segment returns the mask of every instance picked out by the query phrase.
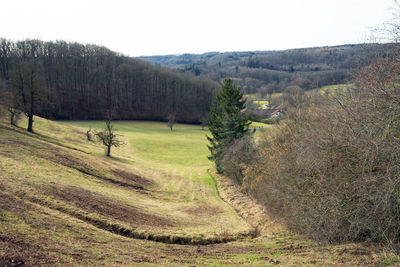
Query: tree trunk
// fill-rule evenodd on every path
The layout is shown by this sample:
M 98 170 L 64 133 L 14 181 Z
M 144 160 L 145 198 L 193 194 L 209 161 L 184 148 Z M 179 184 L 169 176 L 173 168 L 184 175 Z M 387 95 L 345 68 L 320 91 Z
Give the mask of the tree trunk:
M 110 157 L 110 155 L 111 145 L 108 145 L 107 148 L 107 156 Z
M 33 133 L 33 114 L 29 114 L 28 117 L 28 126 L 27 131 Z
M 16 126 L 15 119 L 15 115 L 13 111 L 9 110 L 10 114 L 10 124 L 14 126 Z

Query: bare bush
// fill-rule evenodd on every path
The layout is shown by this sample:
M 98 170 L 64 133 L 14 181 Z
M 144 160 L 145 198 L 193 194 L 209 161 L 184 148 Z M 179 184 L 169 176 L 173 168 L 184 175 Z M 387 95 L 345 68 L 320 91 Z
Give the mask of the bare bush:
M 9 114 L 9 120 L 11 125 L 16 126 L 18 126 L 17 125 L 21 118 L 22 112 L 19 110 L 10 106 L 7 109 L 7 110 Z
M 335 93 L 335 97 L 326 97 L 323 101 L 319 99 L 317 104 L 310 102 L 290 114 L 290 118 L 275 130 L 266 134 L 258 146 L 256 158 L 244 171 L 243 187 L 264 202 L 266 206 L 285 222 L 291 228 L 308 234 L 318 240 L 332 242 L 368 240 L 387 243 L 400 240 L 400 152 L 400 61 L 396 59 L 385 59 L 361 70 L 355 77 L 355 88 Z
M 171 131 L 173 131 L 173 126 L 174 128 L 176 118 L 175 115 L 171 114 L 170 113 L 166 119 L 168 120 L 167 124 Z
M 223 153 L 223 158 L 222 156 L 221 164 L 224 175 L 228 177 L 233 180 L 240 185 L 242 184 L 243 180 L 243 172 L 248 164 L 252 161 L 255 153 L 254 148 L 254 143 L 252 135 L 245 135 L 244 137 L 235 140 L 232 145 L 228 147 Z

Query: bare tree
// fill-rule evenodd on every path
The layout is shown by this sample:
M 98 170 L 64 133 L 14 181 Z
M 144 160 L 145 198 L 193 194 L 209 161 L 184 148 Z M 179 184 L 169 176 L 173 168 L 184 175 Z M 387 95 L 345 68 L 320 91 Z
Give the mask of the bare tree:
M 17 126 L 19 119 L 20 121 L 21 115 L 21 111 L 16 108 L 9 106 L 7 109 L 9 113 L 10 124 L 14 126 Z
M 8 115 L 9 121 L 11 125 L 17 126 L 17 124 L 21 117 L 21 113 L 22 113 L 18 104 L 18 100 L 17 102 L 14 95 L 13 97 L 11 90 L 10 90 L 8 82 L 4 81 L 0 81 L 0 105 L 4 106 L 0 108 L 0 116 L 4 116 L 5 117 L 7 113 Z
M 169 127 L 171 131 L 173 131 L 173 127 L 175 123 L 175 115 L 171 114 L 169 114 L 167 118 L 168 120 L 168 127 Z
M 22 112 L 28 117 L 28 122 L 27 131 L 33 132 L 33 117 L 36 112 L 36 107 L 38 99 L 40 95 L 40 90 L 39 67 L 33 60 L 28 62 L 24 62 L 20 64 L 13 77 L 12 76 L 11 84 L 14 89 L 14 93 L 15 105 L 21 108 Z M 15 108 L 13 106 L 11 111 L 9 110 L 13 117 Z
M 93 141 L 92 136 L 92 132 L 93 132 L 91 128 L 89 128 L 86 132 L 86 136 L 88 141 Z
M 103 131 L 97 132 L 99 131 L 94 131 L 94 133 L 98 141 L 102 143 L 106 148 L 105 149 L 106 156 L 110 157 L 111 153 L 111 147 L 119 147 L 125 144 L 124 143 L 124 142 L 118 138 L 122 135 L 120 135 L 115 133 L 116 130 L 112 124 L 112 117 L 110 112 L 108 112 L 107 116 L 105 121 L 106 127 Z

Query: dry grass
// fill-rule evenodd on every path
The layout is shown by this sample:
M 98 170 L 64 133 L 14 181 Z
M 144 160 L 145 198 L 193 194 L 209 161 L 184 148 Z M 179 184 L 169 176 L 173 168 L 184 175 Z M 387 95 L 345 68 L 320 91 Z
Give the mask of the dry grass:
M 228 207 L 216 198 L 204 198 L 187 201 L 187 197 L 184 192 L 174 195 L 173 191 L 188 187 L 182 181 L 186 178 L 160 172 L 156 170 L 143 168 L 140 173 L 126 164 L 47 142 L 32 136 L 21 134 L 5 126 L 0 131 L 2 167 L 7 175 L 2 182 L 7 191 L 24 199 L 33 201 L 87 221 L 104 229 L 110 229 L 114 232 L 121 232 L 125 235 L 167 242 L 202 243 L 224 242 L 219 234 L 227 230 L 219 225 L 229 226 L 229 231 L 232 238 L 239 236 L 245 236 L 251 229 Z M 211 207 L 203 210 L 212 210 L 215 206 L 219 210 L 218 215 L 214 212 L 204 213 L 197 216 L 184 211 L 199 207 Z M 193 191 L 201 190 L 203 185 L 192 180 L 189 184 Z M 168 185 L 169 191 L 164 191 L 165 185 L 159 186 L 164 180 Z M 210 224 L 209 218 L 214 218 Z
M 166 128 L 165 134 L 170 134 L 166 125 L 156 123 L 136 124 L 122 126 L 140 130 L 129 130 L 121 131 L 130 145 L 114 151 L 116 157 L 109 159 L 104 157 L 102 148 L 95 144 L 85 141 L 85 129 L 36 118 L 35 123 L 37 134 L 28 134 L 22 129 L 8 126 L 3 119 L 0 125 L 0 265 L 23 263 L 29 266 L 50 266 L 61 265 L 90 266 L 165 265 L 171 266 L 194 265 L 198 266 L 207 265 L 220 266 L 229 265 L 259 266 L 272 265 L 334 265 L 338 262 L 348 266 L 382 264 L 386 262 L 395 263 L 398 259 L 391 254 L 380 254 L 377 249 L 355 245 L 341 246 L 321 246 L 302 237 L 295 236 L 278 228 L 256 239 L 246 239 L 228 243 L 203 246 L 169 244 L 144 240 L 140 238 L 173 243 L 201 243 L 226 241 L 252 232 L 253 228 L 237 215 L 234 209 L 240 210 L 243 217 L 250 221 L 252 209 L 249 209 L 248 216 L 243 215 L 251 203 L 239 197 L 241 205 L 232 207 L 220 199 L 213 180 L 207 173 L 209 166 L 203 159 L 191 159 L 186 163 L 181 160 L 178 147 L 170 147 L 179 154 L 170 161 L 167 155 L 152 155 L 140 150 L 137 142 L 143 142 L 145 136 L 153 136 L 156 143 L 164 135 L 162 127 Z M 186 142 L 199 142 L 198 146 L 204 146 L 204 141 L 194 141 L 205 133 L 199 129 L 177 125 L 177 136 L 172 137 L 171 145 L 182 139 Z M 194 154 L 187 154 L 192 158 L 202 149 L 196 148 Z M 150 147 L 151 137 L 147 137 L 150 143 L 144 144 L 144 148 Z M 235 198 L 235 193 L 226 193 Z

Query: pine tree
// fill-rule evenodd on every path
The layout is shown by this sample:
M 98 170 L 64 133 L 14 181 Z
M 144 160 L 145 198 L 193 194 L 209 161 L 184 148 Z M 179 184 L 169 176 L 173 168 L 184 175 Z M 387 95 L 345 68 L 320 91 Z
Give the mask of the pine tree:
M 211 133 L 212 137 L 206 136 L 210 144 L 208 147 L 212 155 L 207 158 L 215 162 L 217 171 L 221 173 L 222 169 L 220 163 L 224 152 L 227 147 L 232 144 L 233 141 L 242 137 L 246 134 L 250 134 L 248 118 L 245 113 L 245 101 L 243 98 L 240 87 L 235 86 L 230 78 L 226 78 L 223 82 L 221 90 L 217 96 L 217 107 L 212 108 L 211 110 L 209 122 L 209 129 Z

